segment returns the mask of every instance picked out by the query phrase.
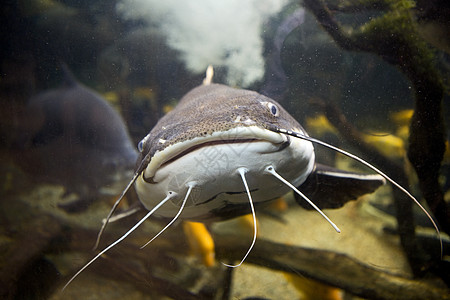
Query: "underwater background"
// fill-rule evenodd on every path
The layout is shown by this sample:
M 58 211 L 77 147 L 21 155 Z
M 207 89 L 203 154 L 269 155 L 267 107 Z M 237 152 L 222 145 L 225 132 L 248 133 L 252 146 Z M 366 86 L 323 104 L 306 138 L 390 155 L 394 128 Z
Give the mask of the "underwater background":
M 5 299 L 255 299 L 449 299 L 450 168 L 449 131 L 450 5 L 445 0 L 366 0 L 362 1 L 222 0 L 163 1 L 147 0 L 89 1 L 23 0 L 3 2 L 0 19 L 1 26 L 0 125 L 1 142 L 0 203 L 0 298 Z M 221 263 L 240 260 L 251 242 L 252 224 L 246 217 L 208 224 L 215 252 L 193 245 L 192 235 L 208 235 L 201 230 L 179 222 L 144 249 L 139 249 L 168 222 L 153 218 L 87 269 L 62 292 L 62 287 L 97 251 L 92 250 L 104 218 L 133 175 L 138 155 L 137 145 L 163 115 L 171 110 L 185 93 L 202 83 L 208 65 L 214 66 L 214 82 L 254 90 L 275 99 L 304 126 L 309 135 L 355 153 L 392 177 L 422 202 L 438 224 L 443 243 L 441 254 L 438 236 L 425 214 L 400 192 L 388 185 L 343 207 L 325 211 L 343 231 L 337 235 L 317 213 L 300 208 L 289 193 L 257 215 L 259 233 L 255 247 L 241 268 L 227 268 Z M 132 190 L 119 211 L 138 212 L 110 224 L 100 243 L 100 250 L 116 240 L 145 214 Z M 316 154 L 320 161 L 347 170 L 369 172 L 358 163 L 316 146 Z

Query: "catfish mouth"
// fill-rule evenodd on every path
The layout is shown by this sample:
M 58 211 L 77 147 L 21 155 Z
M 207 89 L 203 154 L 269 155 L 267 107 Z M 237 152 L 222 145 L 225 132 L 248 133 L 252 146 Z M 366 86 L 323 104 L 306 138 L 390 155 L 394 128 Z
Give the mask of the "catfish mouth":
M 182 157 L 192 152 L 202 148 L 211 146 L 229 144 L 247 143 L 258 142 L 264 141 L 265 140 L 255 139 L 233 139 L 231 140 L 222 140 L 210 141 L 203 143 L 195 145 L 187 149 L 170 159 L 163 163 L 161 166 L 162 167 L 169 164 Z
M 161 151 L 159 151 L 151 158 L 149 163 L 143 171 L 143 180 L 149 183 L 154 183 L 153 178 L 157 170 L 164 166 L 166 166 L 191 153 L 202 148 L 220 145 L 226 145 L 265 142 L 273 145 L 273 148 L 265 152 L 261 152 L 261 154 L 281 151 L 289 146 L 291 142 L 289 136 L 280 133 L 276 133 L 254 126 L 250 127 L 240 128 L 234 128 L 228 131 L 222 132 L 216 132 L 209 136 L 204 136 L 173 144 Z M 224 139 L 224 133 L 230 137 L 229 139 Z
M 282 151 L 290 145 L 290 139 L 288 136 L 285 141 L 276 144 L 270 141 L 263 139 L 251 138 L 253 139 L 242 139 L 218 140 L 210 141 L 198 144 L 195 145 L 186 149 L 172 157 L 167 160 L 160 165 L 160 168 L 170 164 L 174 162 L 180 158 L 186 155 L 202 148 L 213 146 L 221 145 L 238 144 L 249 143 L 264 142 L 271 143 L 278 146 L 275 150 L 261 153 L 266 153 L 277 152 Z M 143 178 L 145 182 L 154 184 L 158 182 L 153 181 L 153 177 L 147 179 L 144 172 Z

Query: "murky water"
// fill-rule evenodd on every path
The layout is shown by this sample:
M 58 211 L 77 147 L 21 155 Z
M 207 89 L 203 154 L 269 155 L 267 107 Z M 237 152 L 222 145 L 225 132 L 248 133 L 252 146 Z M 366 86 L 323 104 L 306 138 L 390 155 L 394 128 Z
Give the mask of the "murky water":
M 4 4 L 2 12 L 0 102 L 1 159 L 0 294 L 2 299 L 349 299 L 367 298 L 394 299 L 447 299 L 449 294 L 448 227 L 449 218 L 450 158 L 448 142 L 449 100 L 448 88 L 449 50 L 446 9 L 434 10 L 433 5 L 399 0 L 390 6 L 371 9 L 323 4 L 334 18 L 317 18 L 320 7 L 307 0 L 304 7 L 295 1 L 155 1 L 151 0 L 83 1 L 49 1 L 25 0 Z M 422 211 L 389 184 L 340 208 L 324 210 L 342 232 L 338 234 L 317 212 L 301 208 L 290 193 L 257 211 L 258 235 L 254 249 L 241 267 L 231 269 L 221 263 L 239 263 L 253 240 L 253 220 L 247 216 L 220 222 L 205 220 L 206 229 L 177 221 L 147 247 L 142 247 L 170 221 L 151 217 L 130 236 L 91 265 L 62 292 L 69 279 L 99 251 L 121 236 L 146 214 L 132 186 L 118 212 L 138 211 L 109 224 L 96 251 L 92 249 L 104 218 L 134 174 L 139 144 L 161 117 L 173 109 L 184 94 L 202 83 L 208 65 L 214 66 L 213 82 L 254 90 L 275 99 L 304 126 L 309 135 L 357 154 L 394 178 L 420 200 L 438 223 L 444 247 L 441 259 L 438 235 Z M 344 170 L 371 173 L 366 167 L 316 145 L 316 161 Z M 354 28 L 341 36 L 319 22 Z M 203 240 L 212 238 L 215 251 L 207 250 Z

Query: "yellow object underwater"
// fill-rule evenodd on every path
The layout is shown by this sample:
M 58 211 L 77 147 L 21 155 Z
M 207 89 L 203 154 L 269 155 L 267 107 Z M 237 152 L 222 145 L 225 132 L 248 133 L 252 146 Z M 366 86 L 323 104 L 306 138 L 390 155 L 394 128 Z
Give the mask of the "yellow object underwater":
M 215 262 L 215 251 L 214 242 L 209 232 L 206 227 L 203 223 L 186 221 L 187 222 L 183 222 L 183 229 L 189 244 L 192 252 L 196 255 L 202 258 L 203 263 L 207 266 L 213 266 Z
M 114 105 L 118 105 L 119 101 L 119 96 L 117 92 L 113 91 L 109 91 L 102 94 L 103 98 Z
M 326 117 L 325 115 L 321 114 L 315 117 L 307 117 L 305 121 L 305 126 L 309 132 L 315 136 L 319 136 L 320 137 L 324 135 L 324 134 L 331 133 L 337 135 L 338 133 L 337 129 L 332 125 Z
M 445 143 L 445 150 L 443 159 L 443 163 L 450 163 L 450 144 L 448 140 Z
M 299 299 L 306 300 L 343 300 L 342 290 L 337 288 L 326 285 L 319 282 L 302 276 L 289 273 L 283 273 L 286 278 L 303 296 Z
M 283 197 L 280 197 L 275 200 L 269 205 L 269 208 L 274 210 L 278 212 L 283 212 L 287 210 L 288 208 L 288 204 Z
M 210 233 L 206 227 L 203 223 L 198 222 L 185 221 L 183 224 L 183 228 L 185 235 L 190 247 L 192 253 L 196 256 L 201 258 L 205 266 L 213 266 L 215 263 L 215 250 L 214 241 Z M 243 216 L 235 218 L 239 225 L 245 232 L 248 228 L 249 233 L 253 232 L 253 216 L 250 214 L 248 214 Z
M 403 139 L 400 138 L 394 135 L 381 135 L 381 133 L 375 133 L 372 135 L 367 135 L 367 134 L 363 136 L 364 141 L 375 148 L 386 157 L 401 158 L 405 156 L 406 152 L 404 143 Z
M 408 125 L 409 125 L 411 119 L 413 115 L 414 111 L 413 109 L 406 109 L 404 110 L 403 110 L 391 113 L 390 118 L 397 126 Z
M 146 87 L 138 87 L 133 90 L 133 97 L 138 98 L 151 99 L 155 98 L 155 94 L 152 88 Z
M 243 226 L 245 231 L 247 228 L 249 233 L 253 233 L 254 228 L 253 227 L 253 218 L 252 214 L 248 214 L 235 218 L 238 220 L 239 224 Z M 259 232 L 259 225 L 257 220 L 256 219 L 257 228 L 257 232 Z
M 409 135 L 409 124 L 414 111 L 412 109 L 408 109 L 392 113 L 390 117 L 397 129 L 396 134 L 399 136 L 393 135 L 387 135 L 383 133 L 379 133 L 367 134 L 363 136 L 364 141 L 375 148 L 380 152 L 387 157 L 399 158 L 403 158 L 406 152 L 404 140 L 405 142 Z M 323 136 L 326 134 L 332 134 L 337 135 L 338 133 L 337 129 L 329 122 L 325 115 L 321 114 L 314 117 L 310 117 L 306 118 L 306 127 L 310 133 L 316 136 Z
M 163 107 L 163 113 L 166 114 L 171 111 L 172 111 L 175 106 L 176 105 L 169 104 L 165 104 Z

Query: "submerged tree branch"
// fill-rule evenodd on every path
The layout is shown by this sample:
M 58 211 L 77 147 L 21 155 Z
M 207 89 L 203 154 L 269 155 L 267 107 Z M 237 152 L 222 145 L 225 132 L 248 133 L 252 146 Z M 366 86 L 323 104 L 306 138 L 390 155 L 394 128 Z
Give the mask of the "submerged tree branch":
M 365 142 L 361 134 L 346 118 L 339 108 L 333 103 L 316 99 L 312 101 L 312 105 L 319 107 L 333 126 L 336 127 L 341 134 L 349 144 L 363 153 L 369 158 L 370 162 L 380 167 L 393 179 L 402 186 L 407 186 L 408 182 L 405 172 L 402 166 L 383 155 Z M 418 244 L 415 235 L 415 225 L 412 207 L 413 203 L 409 197 L 397 189 L 393 189 L 394 203 L 396 210 L 397 228 L 401 243 L 413 271 L 417 275 L 428 269 L 429 265 L 428 259 Z
M 385 14 L 372 20 L 351 32 L 346 32 L 334 18 L 326 4 L 320 0 L 305 0 L 304 4 L 312 12 L 323 27 L 332 37 L 340 47 L 352 51 L 363 51 L 375 53 L 389 63 L 398 67 L 410 80 L 414 89 L 415 111 L 411 123 L 408 153 L 408 157 L 417 172 L 420 187 L 424 197 L 443 230 L 450 234 L 450 211 L 444 199 L 438 181 L 439 170 L 445 149 L 445 130 L 442 112 L 443 85 L 440 77 L 433 64 L 433 57 L 425 42 L 421 40 L 416 30 L 416 25 L 411 14 L 412 1 L 384 1 L 388 5 Z M 401 241 L 407 253 L 414 252 L 415 246 L 409 244 L 410 239 Z M 415 265 L 413 256 L 409 258 L 416 275 L 423 268 L 419 265 Z M 399 219 L 399 229 L 403 221 Z
M 446 287 L 436 286 L 425 280 L 414 280 L 395 275 L 369 267 L 345 255 L 329 251 L 292 246 L 272 242 L 259 238 L 246 261 L 255 264 L 273 269 L 292 273 L 310 278 L 329 285 L 341 288 L 350 293 L 362 297 L 372 299 L 450 299 L 450 292 Z M 219 260 L 239 260 L 248 247 L 248 242 L 237 236 L 218 236 L 216 242 L 217 256 Z

